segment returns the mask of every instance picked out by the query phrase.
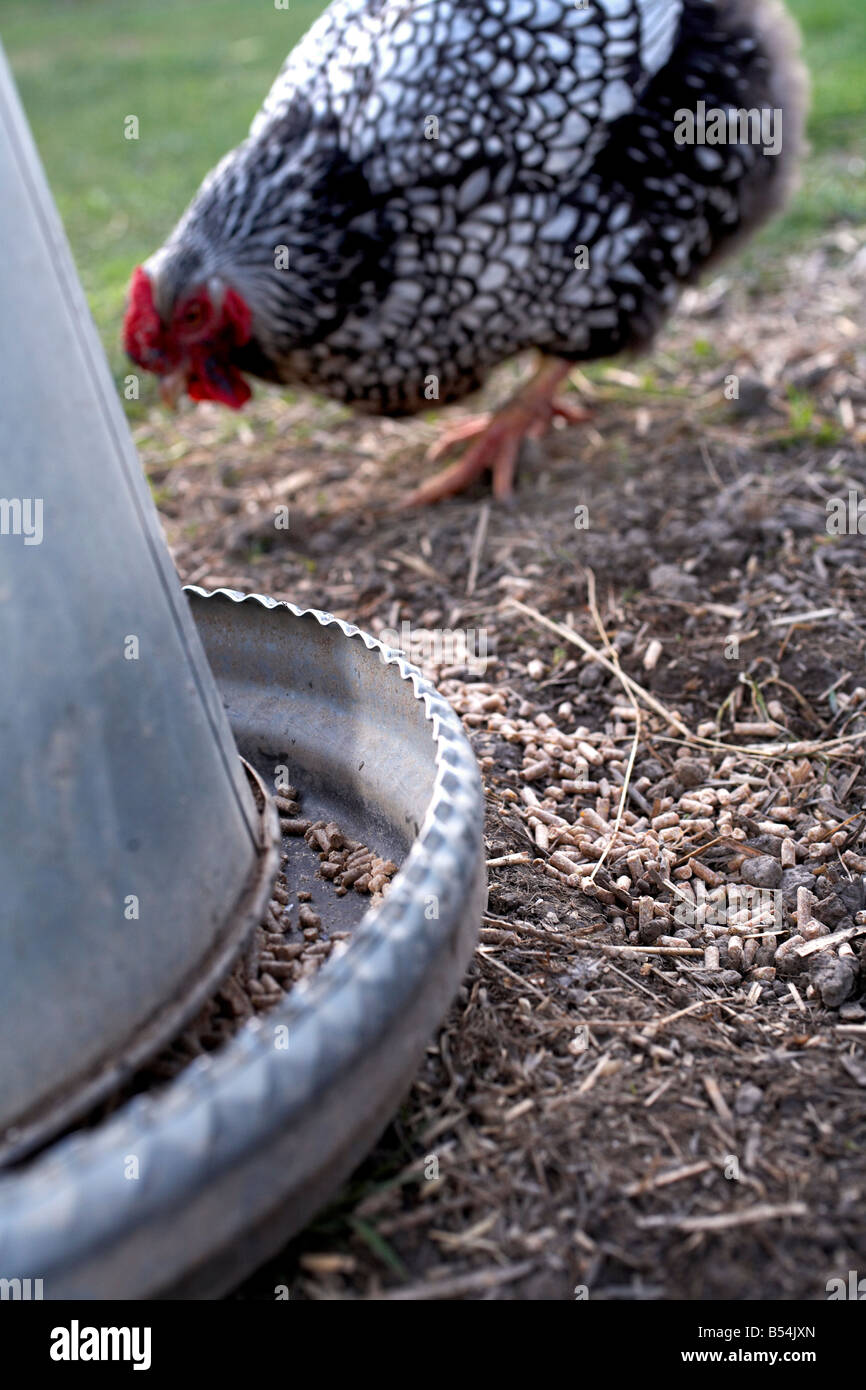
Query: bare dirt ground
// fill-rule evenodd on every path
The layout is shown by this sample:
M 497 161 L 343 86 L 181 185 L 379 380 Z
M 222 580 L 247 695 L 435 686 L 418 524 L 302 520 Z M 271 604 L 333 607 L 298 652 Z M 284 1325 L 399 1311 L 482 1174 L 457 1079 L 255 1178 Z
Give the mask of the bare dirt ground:
M 866 818 L 863 752 L 866 745 L 866 358 L 863 347 L 866 232 L 842 231 L 754 278 L 735 268 L 691 295 L 650 358 L 574 374 L 592 423 L 555 432 L 525 455 L 516 506 L 491 505 L 484 491 L 423 511 L 400 511 L 398 500 L 425 476 L 424 449 L 461 411 L 412 423 L 365 420 L 326 402 L 262 393 L 244 418 L 203 407 L 169 420 L 157 411 L 137 429 L 139 445 L 183 581 L 262 592 L 329 610 L 375 632 L 410 624 L 414 656 L 457 706 L 481 762 L 488 795 L 489 902 L 474 963 L 397 1119 L 333 1206 L 240 1294 L 265 1299 L 285 1284 L 294 1298 L 825 1299 L 827 1279 L 866 1269 Z M 504 399 L 528 364 L 505 367 L 486 390 L 488 404 Z M 461 633 L 486 666 L 480 671 L 446 633 Z

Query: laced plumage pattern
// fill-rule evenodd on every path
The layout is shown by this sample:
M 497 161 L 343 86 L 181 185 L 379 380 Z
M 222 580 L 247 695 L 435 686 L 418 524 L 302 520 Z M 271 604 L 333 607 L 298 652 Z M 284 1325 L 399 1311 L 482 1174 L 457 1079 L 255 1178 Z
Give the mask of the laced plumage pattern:
M 574 0 L 335 0 L 287 60 L 245 140 L 209 176 L 166 245 L 144 266 L 154 283 L 154 303 L 165 322 L 190 286 L 216 282 L 236 292 L 251 310 L 251 339 L 232 348 L 231 366 L 272 380 L 297 382 L 378 413 L 403 414 L 462 397 L 479 385 L 492 366 L 529 346 L 574 363 L 648 343 L 686 283 L 779 205 L 790 182 L 802 135 L 802 87 L 791 27 L 777 0 L 588 0 L 584 9 Z M 677 113 L 701 102 L 709 109 L 758 109 L 780 113 L 785 138 L 775 155 L 751 138 L 714 146 L 677 140 Z

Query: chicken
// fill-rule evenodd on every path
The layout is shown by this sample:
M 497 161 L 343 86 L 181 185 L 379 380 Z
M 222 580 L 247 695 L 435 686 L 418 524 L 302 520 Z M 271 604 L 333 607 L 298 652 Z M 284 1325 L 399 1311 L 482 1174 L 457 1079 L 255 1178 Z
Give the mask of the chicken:
M 577 420 L 582 412 L 555 396 L 574 364 L 648 346 L 684 287 L 783 204 L 798 163 L 806 101 L 795 29 L 778 0 L 334 0 L 287 59 L 244 141 L 212 171 L 166 243 L 133 275 L 124 327 L 125 349 L 136 364 L 161 376 L 168 399 L 182 392 L 238 408 L 251 396 L 244 374 L 307 387 L 371 412 L 401 416 L 459 400 L 479 387 L 495 364 L 531 347 L 543 354 L 538 373 L 497 416 L 461 425 L 454 442 L 477 436 L 462 459 L 419 489 L 409 501 L 428 502 L 461 490 L 489 469 L 498 498 L 510 494 L 521 439 L 543 433 L 556 413 Z

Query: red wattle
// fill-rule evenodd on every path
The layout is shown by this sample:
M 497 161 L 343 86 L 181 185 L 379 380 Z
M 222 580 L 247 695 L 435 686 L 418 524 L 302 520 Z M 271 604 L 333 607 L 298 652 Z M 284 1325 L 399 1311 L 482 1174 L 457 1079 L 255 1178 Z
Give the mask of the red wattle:
M 234 410 L 240 409 L 252 395 L 252 391 L 239 370 L 228 362 L 219 361 L 214 355 L 198 349 L 191 356 L 191 369 L 187 378 L 187 390 L 191 400 L 211 400 L 219 402 Z

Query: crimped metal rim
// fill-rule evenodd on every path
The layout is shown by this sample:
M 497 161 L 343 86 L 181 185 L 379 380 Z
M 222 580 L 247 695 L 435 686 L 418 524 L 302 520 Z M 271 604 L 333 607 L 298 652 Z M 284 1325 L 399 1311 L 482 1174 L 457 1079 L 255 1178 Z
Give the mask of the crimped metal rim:
M 465 922 L 460 951 L 455 942 L 469 903 L 476 901 L 482 866 L 483 797 L 477 764 L 456 713 L 412 664 L 368 633 L 328 613 L 259 595 L 189 586 L 187 591 L 207 601 L 223 600 L 313 620 L 364 646 L 410 684 L 431 728 L 435 767 L 433 790 L 421 828 L 383 903 L 368 909 L 341 957 L 326 962 L 310 982 L 298 986 L 267 1016 L 250 1020 L 219 1054 L 197 1060 L 159 1094 L 137 1097 L 96 1129 L 72 1135 L 15 1172 L 0 1176 L 0 1274 L 9 1277 L 35 1269 L 45 1280 L 46 1297 L 66 1296 L 66 1273 L 93 1260 L 134 1231 L 190 1200 L 206 1184 L 238 1165 L 251 1150 L 304 1116 L 319 1095 L 338 1084 L 342 1073 L 387 1033 L 389 1019 L 422 989 L 427 968 L 450 947 L 465 965 Z M 125 1180 L 123 1156 L 132 1152 L 139 1158 L 141 1181 Z M 290 1028 L 291 1048 L 281 1053 L 273 1044 L 273 1029 L 283 1024 Z M 432 891 L 440 898 L 440 919 L 426 920 L 423 903 Z M 119 1296 L 141 1296 L 141 1292 L 118 1289 Z

